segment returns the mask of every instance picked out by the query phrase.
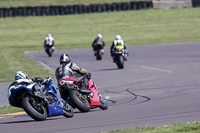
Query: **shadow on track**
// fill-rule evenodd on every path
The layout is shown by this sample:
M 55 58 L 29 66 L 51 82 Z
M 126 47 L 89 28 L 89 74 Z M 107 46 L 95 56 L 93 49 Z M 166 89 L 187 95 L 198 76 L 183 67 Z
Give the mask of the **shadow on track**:
M 98 107 L 95 108 L 93 108 L 88 112 L 82 112 L 78 110 L 75 112 L 73 113 L 78 114 L 86 114 L 91 112 L 95 112 L 104 111 L 102 110 Z
M 36 121 L 32 119 L 33 120 L 28 120 L 16 121 L 4 122 L 0 123 L 0 125 L 7 124 L 11 124 L 24 123 L 38 122 L 45 122 L 43 121 Z M 57 118 L 53 117 L 55 118 L 52 117 L 51 119 L 46 119 L 45 121 L 54 120 L 63 119 L 61 118 Z M 6 119 L 6 118 L 5 117 L 5 119 Z M 31 118 L 30 117 L 30 119 L 31 119 Z M 53 118 L 53 119 L 52 120 L 52 118 Z
M 123 69 L 113 68 L 106 68 L 108 69 L 104 69 L 92 70 L 95 71 L 110 71 L 117 70 L 121 70 Z
M 0 123 L 0 125 L 3 124 L 13 124 L 22 123 L 33 122 L 37 122 L 39 121 L 31 120 L 24 120 L 20 121 L 17 121 L 5 122 Z

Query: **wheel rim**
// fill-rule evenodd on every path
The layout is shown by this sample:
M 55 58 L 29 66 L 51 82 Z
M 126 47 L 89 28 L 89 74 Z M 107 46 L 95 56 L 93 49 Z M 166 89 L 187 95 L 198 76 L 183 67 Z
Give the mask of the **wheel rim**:
M 63 109 L 68 112 L 72 112 L 72 108 L 70 108 L 70 106 L 66 104 L 63 106 Z
M 89 107 L 89 103 L 86 98 L 86 96 L 81 94 L 78 92 L 76 92 L 76 95 L 81 102 L 86 106 Z
M 106 100 L 104 98 L 100 97 L 100 102 L 104 104 L 106 103 Z
M 40 105 L 42 104 L 37 104 L 37 102 L 33 99 L 29 97 L 29 100 L 28 100 L 30 104 L 35 110 L 41 114 L 46 114 L 46 112 L 43 106 Z

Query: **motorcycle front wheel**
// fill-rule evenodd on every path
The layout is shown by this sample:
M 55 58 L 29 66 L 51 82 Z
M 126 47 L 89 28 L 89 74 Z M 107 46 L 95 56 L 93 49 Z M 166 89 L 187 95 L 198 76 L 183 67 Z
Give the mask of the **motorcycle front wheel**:
M 108 109 L 108 105 L 105 99 L 101 96 L 99 96 L 100 104 L 99 108 L 103 110 L 107 110 Z
M 33 97 L 29 96 L 25 96 L 22 100 L 21 105 L 25 112 L 32 118 L 37 121 L 42 121 L 46 119 L 47 117 L 47 113 L 46 108 L 36 101 Z
M 90 104 L 86 97 L 86 95 L 84 95 L 75 90 L 72 90 L 69 92 L 69 96 L 73 104 L 82 112 L 89 112 L 91 107 L 90 108 Z
M 63 110 L 64 114 L 63 115 L 68 118 L 72 118 L 74 116 L 74 112 L 73 109 L 69 104 L 65 103 L 63 105 Z

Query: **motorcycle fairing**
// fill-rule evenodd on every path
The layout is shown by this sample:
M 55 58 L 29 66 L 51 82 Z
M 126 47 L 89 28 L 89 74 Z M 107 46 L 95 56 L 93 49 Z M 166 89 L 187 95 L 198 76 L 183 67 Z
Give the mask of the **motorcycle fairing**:
M 53 116 L 60 115 L 64 114 L 63 109 L 63 104 L 59 101 L 58 100 L 56 104 L 49 104 L 48 108 L 49 114 L 48 112 L 48 116 Z
M 12 89 L 8 91 L 10 92 L 7 94 L 10 95 L 13 97 L 15 94 L 17 92 L 21 89 L 25 89 L 30 92 L 34 92 L 33 91 L 31 88 L 27 88 L 27 86 L 25 85 L 19 85 L 15 87 L 10 88 Z
M 90 97 L 90 102 L 91 106 L 95 105 L 96 106 L 100 106 L 99 96 L 99 92 L 98 92 L 95 84 L 91 78 L 88 83 L 88 85 L 93 94 L 93 97 Z
M 123 45 L 119 45 L 114 48 L 118 49 L 124 49 L 124 46 Z
M 77 81 L 76 78 L 72 77 L 68 77 L 70 78 L 65 78 L 60 80 L 59 82 L 63 81 L 64 80 L 75 81 L 77 85 Z
M 49 110 L 48 116 L 53 116 L 60 115 L 64 114 L 63 109 L 63 105 L 61 101 L 59 100 L 55 103 L 57 104 L 49 104 L 48 108 L 48 112 Z M 49 84 L 48 90 L 47 88 L 48 93 L 50 93 L 57 97 L 58 98 L 60 98 L 59 94 L 57 89 L 52 81 L 50 81 Z
M 54 96 L 59 97 L 60 97 L 59 94 L 58 88 L 54 85 L 53 81 L 50 81 L 49 84 L 47 91 L 48 93 L 52 93 Z

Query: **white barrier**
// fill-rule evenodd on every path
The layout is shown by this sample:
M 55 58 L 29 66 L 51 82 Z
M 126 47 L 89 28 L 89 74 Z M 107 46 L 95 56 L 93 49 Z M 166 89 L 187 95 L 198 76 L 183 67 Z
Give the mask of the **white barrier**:
M 192 0 L 152 0 L 153 4 L 153 7 L 156 8 L 162 8 L 166 9 L 173 8 L 179 8 L 188 7 L 192 7 Z

